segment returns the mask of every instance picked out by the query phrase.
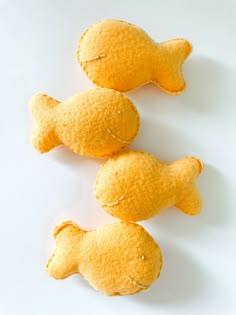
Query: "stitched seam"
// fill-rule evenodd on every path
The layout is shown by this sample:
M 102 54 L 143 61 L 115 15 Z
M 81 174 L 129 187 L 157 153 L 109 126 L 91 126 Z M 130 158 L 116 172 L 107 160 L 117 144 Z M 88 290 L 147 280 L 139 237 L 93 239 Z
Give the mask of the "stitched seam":
M 124 196 L 123 195 L 119 197 L 116 201 L 110 203 L 106 203 L 102 202 L 97 196 L 98 202 L 99 202 L 101 206 L 105 206 L 110 207 L 117 205 L 120 201 L 124 199 Z
M 128 275 L 127 276 L 127 277 L 132 283 L 133 284 L 139 288 L 143 289 L 147 289 L 151 286 L 149 285 L 145 285 L 141 283 L 139 283 L 133 279 L 133 278 Z
M 129 143 L 131 142 L 129 141 L 120 139 L 120 138 L 113 134 L 109 128 L 107 128 L 107 132 L 116 140 L 122 143 L 130 144 Z
M 105 57 L 107 56 L 104 54 L 100 54 L 98 55 L 84 60 L 80 60 L 80 63 L 85 63 L 95 61 Z

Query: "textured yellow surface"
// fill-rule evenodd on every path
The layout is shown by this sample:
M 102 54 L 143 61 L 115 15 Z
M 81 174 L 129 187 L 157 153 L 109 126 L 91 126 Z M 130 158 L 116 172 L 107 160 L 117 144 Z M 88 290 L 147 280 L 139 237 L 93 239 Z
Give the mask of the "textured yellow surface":
M 46 269 L 50 276 L 56 279 L 63 279 L 75 273 L 79 273 L 97 290 L 107 295 L 126 295 L 138 293 L 143 290 L 147 290 L 154 281 L 159 277 L 162 266 L 162 254 L 159 247 L 151 236 L 138 224 L 126 222 L 117 222 L 112 224 L 108 224 L 96 230 L 87 232 L 79 228 L 76 224 L 71 221 L 65 221 L 54 229 L 54 236 L 56 240 L 56 249 L 46 266 Z
M 128 151 L 120 154 L 109 159 L 101 168 L 97 176 L 95 184 L 95 194 L 99 202 L 106 212 L 119 219 L 130 221 L 136 221 L 148 219 L 168 207 L 175 206 L 188 215 L 195 215 L 201 212 L 202 206 L 202 201 L 196 186 L 196 181 L 203 168 L 203 164 L 199 159 L 192 157 L 188 157 L 178 160 L 171 164 L 164 163 L 153 156 L 147 153 L 139 151 Z
M 117 91 L 101 88 L 97 88 L 75 95 L 64 102 L 60 102 L 44 94 L 37 94 L 30 99 L 30 109 L 36 121 L 36 125 L 32 135 L 32 142 L 34 147 L 41 153 L 47 152 L 59 145 L 63 144 L 75 152 L 85 156 L 98 157 L 110 156 L 125 148 L 130 144 L 137 134 L 139 129 L 139 115 L 133 103 L 126 97 Z
M 182 73 L 182 64 L 191 52 L 192 48 L 191 44 L 185 39 L 175 39 L 159 44 L 154 41 L 140 28 L 128 22 L 116 20 L 105 20 L 93 25 L 84 32 L 79 42 L 77 56 L 80 65 L 87 75 L 96 85 L 113 89 L 123 92 L 132 90 L 151 81 L 155 83 L 168 93 L 178 95 L 185 89 L 185 82 Z

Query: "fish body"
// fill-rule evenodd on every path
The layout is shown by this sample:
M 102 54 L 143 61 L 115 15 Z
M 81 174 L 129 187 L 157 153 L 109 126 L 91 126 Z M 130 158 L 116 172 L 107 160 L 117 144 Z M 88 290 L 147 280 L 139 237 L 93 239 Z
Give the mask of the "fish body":
M 95 194 L 98 201 L 105 211 L 117 218 L 130 221 L 138 221 L 147 219 L 159 213 L 167 207 L 175 206 L 186 214 L 195 215 L 201 212 L 202 206 L 202 200 L 199 192 L 196 186 L 196 181 L 203 168 L 203 164 L 199 159 L 192 157 L 183 158 L 170 164 L 164 163 L 151 154 L 139 151 L 129 151 L 117 155 L 107 161 L 101 168 L 97 176 L 95 184 Z
M 84 32 L 79 41 L 77 55 L 78 60 L 82 68 L 88 76 L 96 85 L 113 89 L 123 92 L 129 91 L 137 88 L 149 82 L 153 82 L 168 93 L 178 95 L 185 89 L 185 81 L 182 72 L 182 65 L 193 49 L 191 45 L 187 40 L 179 38 L 161 43 L 157 43 L 149 37 L 149 35 L 140 28 L 128 22 L 116 20 L 105 20 L 91 26 Z
M 147 233 L 143 227 L 134 223 L 126 222 L 117 222 L 109 224 L 92 231 L 86 231 L 79 228 L 76 224 L 71 221 L 66 221 L 57 226 L 54 231 L 54 236 L 56 240 L 56 249 L 46 266 L 46 269 L 50 276 L 56 279 L 63 279 L 75 273 L 81 274 L 95 289 L 107 295 L 125 295 L 134 294 L 149 288 L 154 281 L 159 277 L 162 266 L 162 256 L 160 248 L 151 236 Z
M 36 122 L 36 125 L 32 135 L 32 141 L 33 145 L 39 152 L 44 153 L 49 151 L 62 143 L 76 153 L 87 156 L 98 157 L 110 156 L 124 149 L 130 144 L 137 134 L 139 129 L 139 115 L 133 103 L 127 97 L 116 91 L 100 88 L 96 88 L 75 95 L 64 102 L 60 102 L 44 94 L 37 94 L 30 99 L 30 109 Z

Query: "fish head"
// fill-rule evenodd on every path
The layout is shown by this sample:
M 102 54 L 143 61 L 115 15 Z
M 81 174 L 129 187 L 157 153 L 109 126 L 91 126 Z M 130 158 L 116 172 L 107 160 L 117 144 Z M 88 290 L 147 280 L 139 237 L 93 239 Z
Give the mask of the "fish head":
M 101 168 L 97 176 L 95 184 L 95 194 L 98 201 L 105 211 L 111 215 L 122 220 L 129 221 L 140 221 L 148 218 L 152 216 L 156 213 L 158 198 L 156 187 L 156 182 L 158 178 L 161 178 L 158 173 L 162 166 L 159 167 L 157 159 L 149 154 L 141 151 L 130 151 L 128 152 L 124 152 L 109 159 Z
M 83 266 L 81 266 L 82 273 L 89 282 L 98 290 L 107 295 L 131 295 L 148 289 L 159 276 L 162 266 L 162 254 L 158 245 L 143 227 L 135 223 L 122 221 L 112 223 L 104 226 L 89 234 L 94 239 L 89 241 L 90 246 L 84 245 Z
M 152 237 L 140 226 L 134 223 L 120 223 L 127 226 L 126 230 L 122 231 L 123 235 L 127 232 L 127 237 L 125 247 L 120 253 L 119 258 L 119 269 L 123 271 L 120 277 L 123 283 L 123 291 L 122 289 L 123 294 L 134 294 L 146 290 L 148 290 L 155 280 L 159 277 L 162 267 L 162 255 L 161 251 L 159 247 Z M 121 241 L 124 236 L 120 235 Z
M 124 95 L 119 92 L 113 90 L 105 89 L 97 89 L 101 90 L 102 94 L 100 107 L 102 116 L 100 120 L 103 126 L 103 141 L 108 144 L 108 142 L 110 147 L 114 147 L 114 154 L 125 148 L 129 146 L 137 135 L 140 127 L 139 114 L 136 108 L 132 102 Z M 115 148 L 119 148 L 118 150 Z

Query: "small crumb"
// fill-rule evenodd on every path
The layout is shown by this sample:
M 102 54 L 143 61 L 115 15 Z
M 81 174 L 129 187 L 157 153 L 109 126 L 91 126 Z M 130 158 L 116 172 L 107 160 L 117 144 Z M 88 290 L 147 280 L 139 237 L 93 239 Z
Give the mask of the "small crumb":
M 119 109 L 118 114 L 121 114 L 121 111 Z
M 143 254 L 141 257 L 142 260 L 145 260 L 146 258 Z

